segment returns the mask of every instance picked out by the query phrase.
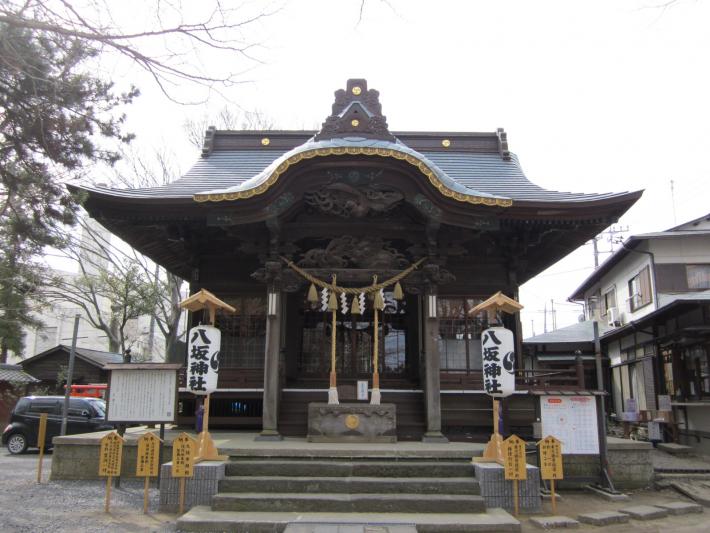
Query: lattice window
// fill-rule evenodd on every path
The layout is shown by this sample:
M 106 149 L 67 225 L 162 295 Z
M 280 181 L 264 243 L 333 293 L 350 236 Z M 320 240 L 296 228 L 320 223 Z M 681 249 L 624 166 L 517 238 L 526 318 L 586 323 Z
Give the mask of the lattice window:
M 221 368 L 263 368 L 264 362 L 266 326 L 266 297 L 240 297 L 227 301 L 237 309 L 234 314 L 217 314 L 216 326 L 222 331 L 220 362 Z
M 467 313 L 483 299 L 460 296 L 451 296 L 437 298 L 437 314 L 439 318 L 439 332 L 440 336 L 439 345 L 441 371 L 462 371 L 481 370 L 481 348 L 480 339 L 482 330 L 486 327 L 485 313 L 472 317 Z

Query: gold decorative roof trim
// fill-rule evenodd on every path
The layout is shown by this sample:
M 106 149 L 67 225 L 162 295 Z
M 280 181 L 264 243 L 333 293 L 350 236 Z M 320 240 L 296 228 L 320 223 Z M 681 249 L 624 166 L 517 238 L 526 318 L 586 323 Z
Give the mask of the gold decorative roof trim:
M 357 147 L 331 147 L 307 150 L 293 155 L 278 165 L 271 173 L 264 182 L 251 189 L 239 191 L 219 193 L 195 194 L 192 198 L 197 202 L 211 202 L 230 201 L 250 198 L 264 193 L 276 183 L 280 176 L 284 173 L 293 165 L 303 160 L 326 156 L 359 155 L 389 157 L 404 161 L 418 168 L 428 179 L 431 184 L 444 196 L 458 201 L 472 204 L 503 207 L 510 207 L 514 202 L 510 199 L 487 197 L 466 194 L 452 190 L 442 182 L 433 170 L 424 162 L 412 155 L 400 151 L 387 148 Z

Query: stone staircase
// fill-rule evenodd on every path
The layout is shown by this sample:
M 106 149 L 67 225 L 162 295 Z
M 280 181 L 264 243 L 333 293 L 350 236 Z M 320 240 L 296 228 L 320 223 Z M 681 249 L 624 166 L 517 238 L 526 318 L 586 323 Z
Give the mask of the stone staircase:
M 226 478 L 220 481 L 218 494 L 213 497 L 212 505 L 195 507 L 178 519 L 178 529 L 182 531 L 281 532 L 291 524 L 300 524 L 301 530 L 311 523 L 313 531 L 327 531 L 330 524 L 336 532 L 335 524 L 342 524 L 378 527 L 377 531 L 396 531 L 398 526 L 409 525 L 421 532 L 520 531 L 520 523 L 502 509 L 486 509 L 469 459 L 380 457 L 248 457 L 232 458 L 226 466 Z

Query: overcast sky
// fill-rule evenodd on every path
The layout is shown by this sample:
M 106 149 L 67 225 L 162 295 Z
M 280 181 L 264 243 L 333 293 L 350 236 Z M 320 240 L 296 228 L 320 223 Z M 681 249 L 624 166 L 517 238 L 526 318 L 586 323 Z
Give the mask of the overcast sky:
M 443 1 L 367 0 L 359 23 L 360 0 L 287 1 L 279 12 L 246 29 L 244 38 L 262 44 L 251 52 L 261 60 L 251 63 L 235 55 L 233 67 L 243 70 L 245 83 L 225 91 L 226 99 L 214 94 L 208 105 L 213 111 L 226 105 L 264 112 L 279 129 L 317 128 L 330 111 L 334 90 L 343 87 L 348 78 L 363 77 L 380 92 L 384 113 L 392 130 L 493 131 L 499 126 L 507 129 L 510 149 L 517 154 L 529 179 L 548 189 L 581 192 L 601 192 L 646 189 L 643 197 L 619 222 L 633 233 L 661 230 L 709 212 L 710 86 L 710 1 L 680 0 L 667 8 L 659 7 L 663 0 L 529 1 Z M 144 93 L 128 111 L 130 125 L 141 148 L 172 146 L 178 164 L 185 170 L 198 156 L 197 150 L 187 144 L 182 126 L 185 120 L 205 115 L 205 106 L 179 106 L 168 101 L 135 69 L 115 66 L 116 79 L 136 81 Z M 578 250 L 522 288 L 524 336 L 543 331 L 543 307 L 554 299 L 558 327 L 574 323 L 582 308 L 565 300 L 593 269 L 591 245 Z M 204 56 L 204 70 L 225 68 L 223 57 L 218 62 Z M 250 9 L 260 9 L 261 2 L 249 2 Z M 671 196 L 671 179 L 674 183 L 674 203 Z

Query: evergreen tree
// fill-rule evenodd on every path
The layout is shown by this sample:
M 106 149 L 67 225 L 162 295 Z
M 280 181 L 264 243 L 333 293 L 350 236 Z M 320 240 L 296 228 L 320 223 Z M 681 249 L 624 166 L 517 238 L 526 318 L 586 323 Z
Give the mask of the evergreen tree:
M 117 95 L 112 92 L 112 84 L 87 74 L 86 63 L 98 52 L 76 39 L 10 26 L 0 22 L 0 311 L 0 362 L 6 362 L 8 350 L 21 354 L 23 347 L 22 325 L 38 325 L 31 316 L 28 302 L 42 281 L 42 268 L 32 260 L 47 245 L 60 245 L 59 227 L 74 223 L 77 204 L 63 185 L 63 181 L 76 175 L 85 165 L 100 161 L 114 163 L 118 157 L 116 152 L 102 146 L 101 137 L 124 142 L 131 138 L 121 132 L 123 116 L 116 116 L 115 108 L 132 100 L 138 91 Z

